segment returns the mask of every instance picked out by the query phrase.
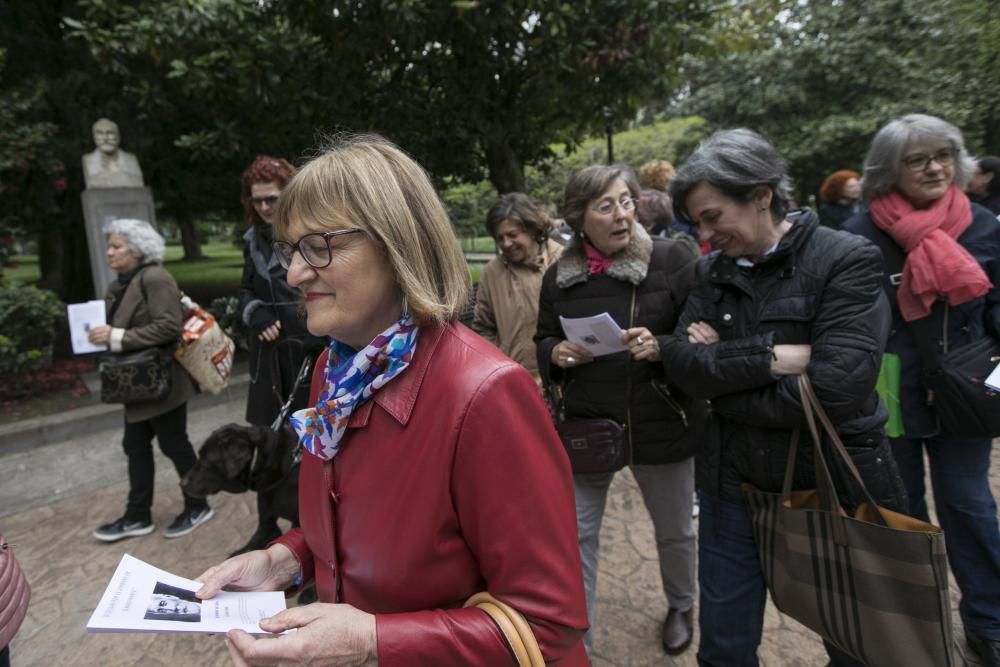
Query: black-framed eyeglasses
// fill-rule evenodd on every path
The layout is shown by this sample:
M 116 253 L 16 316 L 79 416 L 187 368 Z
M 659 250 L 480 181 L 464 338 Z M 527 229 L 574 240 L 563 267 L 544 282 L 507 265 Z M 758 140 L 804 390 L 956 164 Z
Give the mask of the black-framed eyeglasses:
M 260 206 L 264 204 L 271 206 L 275 206 L 278 200 L 278 195 L 269 195 L 271 196 L 255 197 L 251 197 L 250 200 L 253 206 Z
M 636 199 L 631 197 L 625 197 L 617 202 L 610 200 L 605 200 L 590 209 L 601 215 L 607 216 L 615 212 L 619 205 L 625 211 L 629 211 L 634 209 L 636 205 Z
M 910 171 L 919 173 L 925 170 L 929 165 L 931 161 L 937 162 L 940 166 L 945 167 L 952 165 L 956 157 L 957 151 L 953 148 L 949 147 L 938 151 L 932 155 L 927 155 L 918 153 L 905 156 L 901 160 L 904 166 Z
M 305 234 L 294 243 L 283 241 L 274 241 L 271 245 L 280 265 L 287 270 L 291 263 L 293 254 L 298 251 L 307 264 L 318 270 L 327 267 L 332 261 L 333 252 L 330 243 L 330 239 L 343 235 L 362 232 L 360 228 L 348 228 L 329 232 Z

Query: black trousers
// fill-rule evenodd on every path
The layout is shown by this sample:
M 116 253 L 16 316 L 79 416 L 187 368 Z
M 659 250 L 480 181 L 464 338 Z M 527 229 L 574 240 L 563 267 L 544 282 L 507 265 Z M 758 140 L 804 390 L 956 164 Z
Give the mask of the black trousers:
M 127 456 L 130 486 L 125 517 L 129 521 L 150 521 L 153 500 L 155 471 L 152 438 L 156 437 L 161 450 L 173 463 L 178 475 L 182 478 L 197 463 L 197 457 L 186 433 L 187 416 L 185 403 L 171 411 L 145 421 L 125 424 L 123 447 Z M 184 510 L 198 509 L 207 506 L 205 499 L 194 498 L 184 494 Z

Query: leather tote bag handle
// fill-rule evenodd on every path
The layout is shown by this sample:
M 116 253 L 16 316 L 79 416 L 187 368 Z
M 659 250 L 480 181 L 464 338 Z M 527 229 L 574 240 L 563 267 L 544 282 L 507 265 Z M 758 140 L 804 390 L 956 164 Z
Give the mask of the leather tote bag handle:
M 830 494 L 826 501 L 835 507 L 828 505 L 823 508 L 832 511 L 840 507 L 830 473 L 822 451 L 822 440 L 816 422 L 817 417 L 833 446 L 833 451 L 843 462 L 858 485 L 870 507 L 877 510 L 878 506 L 868 489 L 835 428 L 816 395 L 806 374 L 800 374 L 799 379 L 799 388 L 806 417 L 816 448 L 815 458 L 818 491 L 825 484 Z M 876 522 L 885 527 L 886 523 L 879 510 L 872 513 L 877 516 Z M 824 501 L 823 495 L 820 491 L 820 502 Z

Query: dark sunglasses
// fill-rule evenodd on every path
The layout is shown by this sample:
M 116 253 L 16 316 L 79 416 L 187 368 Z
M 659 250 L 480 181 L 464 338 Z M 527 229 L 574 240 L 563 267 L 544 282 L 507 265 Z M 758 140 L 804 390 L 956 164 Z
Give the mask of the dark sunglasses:
M 278 201 L 278 196 L 274 195 L 269 196 L 259 197 L 251 197 L 250 199 L 251 203 L 255 206 L 259 206 L 265 204 L 273 207 Z

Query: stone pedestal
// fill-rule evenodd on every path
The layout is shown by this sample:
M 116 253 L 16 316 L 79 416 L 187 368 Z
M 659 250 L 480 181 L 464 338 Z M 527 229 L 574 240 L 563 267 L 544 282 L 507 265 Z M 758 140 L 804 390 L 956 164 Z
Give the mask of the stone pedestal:
M 130 188 L 104 188 L 84 190 L 81 197 L 86 227 L 90 261 L 95 291 L 95 298 L 103 300 L 108 285 L 116 277 L 114 272 L 109 268 L 105 257 L 106 239 L 103 233 L 103 226 L 113 219 L 138 219 L 147 221 L 157 229 L 152 193 L 150 187 L 132 187 Z

